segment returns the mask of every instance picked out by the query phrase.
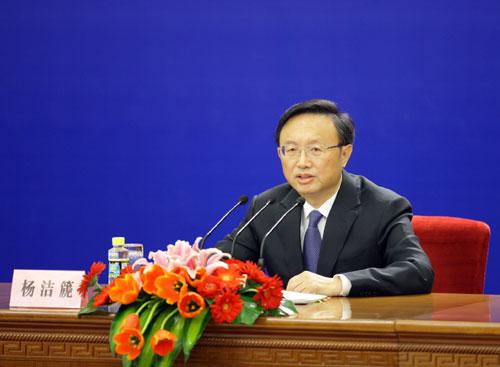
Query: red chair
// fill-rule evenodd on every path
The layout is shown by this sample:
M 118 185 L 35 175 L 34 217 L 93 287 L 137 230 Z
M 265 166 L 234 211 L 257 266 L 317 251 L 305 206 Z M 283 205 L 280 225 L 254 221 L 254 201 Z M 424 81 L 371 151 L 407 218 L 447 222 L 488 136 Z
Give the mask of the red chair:
M 451 293 L 483 293 L 490 234 L 490 228 L 486 223 L 475 220 L 451 217 L 429 216 L 414 216 L 412 221 L 415 232 L 424 250 L 429 257 L 435 273 L 435 277 L 432 292 Z

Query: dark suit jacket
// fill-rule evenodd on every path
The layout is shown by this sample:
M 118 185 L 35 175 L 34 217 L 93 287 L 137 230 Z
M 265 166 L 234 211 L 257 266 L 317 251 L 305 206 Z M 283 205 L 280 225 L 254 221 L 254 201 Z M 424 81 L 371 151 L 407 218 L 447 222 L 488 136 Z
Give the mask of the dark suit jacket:
M 427 293 L 431 291 L 434 275 L 429 259 L 423 251 L 411 225 L 412 210 L 409 202 L 404 198 L 389 190 L 376 185 L 364 177 L 350 174 L 344 171 L 342 183 L 334 204 L 327 219 L 318 263 L 317 274 L 329 277 L 342 273 L 353 283 L 349 296 L 395 295 L 400 294 Z M 271 198 L 275 200 L 237 239 L 234 251 L 234 257 L 243 260 L 257 261 L 259 257 L 260 245 L 264 235 L 283 213 L 292 206 L 299 195 L 289 184 L 281 184 L 254 197 L 243 224 Z M 298 207 L 292 211 L 267 239 L 264 251 L 265 264 L 271 275 L 278 274 L 286 285 L 290 278 L 304 271 L 300 237 L 300 224 L 302 208 Z M 215 246 L 226 252 L 230 252 L 232 240 L 238 228 Z

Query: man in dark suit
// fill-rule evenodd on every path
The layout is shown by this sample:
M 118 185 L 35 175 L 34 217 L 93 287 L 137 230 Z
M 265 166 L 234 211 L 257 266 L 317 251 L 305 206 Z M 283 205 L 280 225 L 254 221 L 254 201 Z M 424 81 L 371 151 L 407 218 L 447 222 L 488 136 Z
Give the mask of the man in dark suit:
M 290 107 L 281 117 L 276 130 L 276 141 L 284 175 L 288 182 L 255 196 L 242 225 L 269 200 L 274 200 L 237 239 L 234 249 L 234 258 L 257 261 L 263 237 L 275 222 L 301 197 L 305 199 L 305 204 L 294 209 L 267 239 L 264 254 L 265 264 L 270 274 L 278 274 L 290 290 L 330 295 L 361 296 L 426 293 L 431 291 L 434 275 L 428 258 L 423 251 L 413 231 L 411 223 L 412 212 L 410 204 L 406 199 L 387 189 L 378 186 L 364 177 L 350 174 L 344 170 L 352 152 L 354 136 L 354 125 L 347 113 L 340 113 L 334 103 L 326 100 L 310 100 Z M 237 229 L 216 245 L 228 253 Z

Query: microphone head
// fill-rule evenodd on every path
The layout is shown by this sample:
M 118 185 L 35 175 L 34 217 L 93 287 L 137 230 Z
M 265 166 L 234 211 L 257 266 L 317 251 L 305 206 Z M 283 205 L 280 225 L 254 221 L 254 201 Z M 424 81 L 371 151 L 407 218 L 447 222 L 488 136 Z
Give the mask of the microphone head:
M 305 203 L 305 199 L 302 197 L 298 197 L 295 202 L 299 205 L 303 205 Z
M 248 201 L 248 197 L 247 195 L 244 195 L 240 196 L 240 197 L 238 201 L 241 204 L 246 204 Z
M 274 203 L 275 199 L 276 198 L 271 198 L 266 201 L 270 204 Z

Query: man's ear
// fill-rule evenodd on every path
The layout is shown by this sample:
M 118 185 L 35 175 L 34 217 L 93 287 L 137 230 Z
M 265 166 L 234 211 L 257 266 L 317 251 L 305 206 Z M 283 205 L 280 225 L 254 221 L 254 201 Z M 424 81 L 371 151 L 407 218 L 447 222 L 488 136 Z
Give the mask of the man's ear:
M 280 160 L 283 161 L 283 154 L 281 148 L 282 147 L 278 147 L 277 149 L 277 153 Z
M 347 145 L 343 146 L 341 150 L 341 156 L 342 166 L 345 168 L 349 160 L 352 153 L 353 147 L 352 143 Z

